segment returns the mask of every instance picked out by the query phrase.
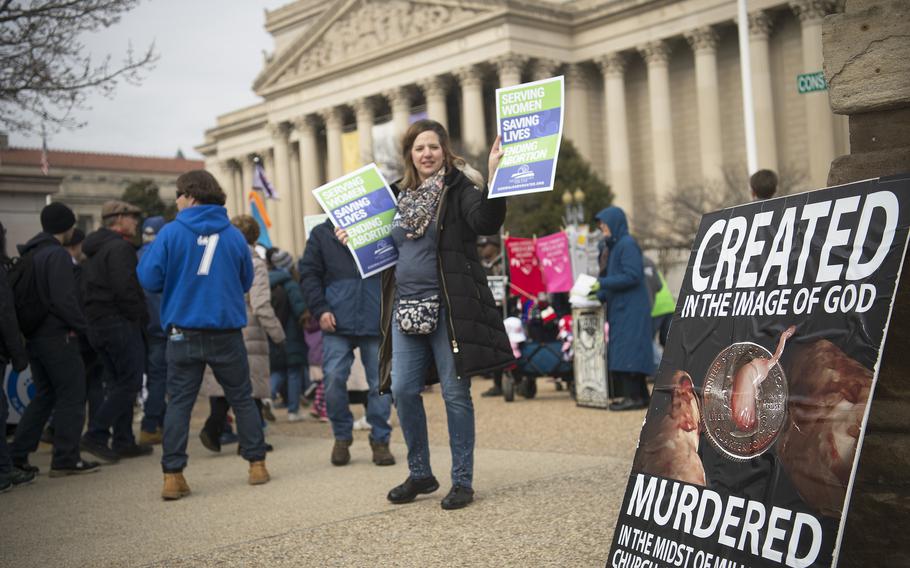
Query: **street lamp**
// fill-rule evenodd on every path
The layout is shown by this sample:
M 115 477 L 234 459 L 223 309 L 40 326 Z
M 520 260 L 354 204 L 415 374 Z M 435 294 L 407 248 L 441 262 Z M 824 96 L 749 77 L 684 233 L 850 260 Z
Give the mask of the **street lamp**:
M 566 223 L 574 228 L 584 223 L 584 208 L 585 192 L 580 188 L 576 188 L 574 192 L 567 190 L 562 194 L 562 200 L 566 210 Z

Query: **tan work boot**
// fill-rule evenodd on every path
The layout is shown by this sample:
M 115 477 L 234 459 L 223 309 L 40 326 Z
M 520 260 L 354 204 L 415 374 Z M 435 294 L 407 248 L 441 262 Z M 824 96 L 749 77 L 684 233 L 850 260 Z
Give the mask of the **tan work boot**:
M 138 443 L 141 447 L 143 445 L 147 446 L 162 444 L 163 434 L 162 429 L 158 428 L 155 432 L 140 431 Z
M 162 498 L 165 500 L 177 500 L 190 494 L 190 489 L 182 473 L 164 473 L 164 486 L 162 492 Z
M 370 441 L 370 445 L 372 449 L 372 459 L 373 463 L 379 466 L 388 466 L 396 464 L 394 456 L 393 456 L 390 451 L 388 442 L 378 442 L 371 439 Z
M 331 463 L 336 466 L 342 466 L 348 464 L 351 458 L 349 449 L 353 440 L 342 440 L 336 439 L 334 445 L 331 456 Z
M 249 479 L 248 481 L 250 485 L 259 485 L 264 484 L 270 481 L 270 476 L 266 468 L 264 459 L 260 461 L 250 462 L 249 475 Z

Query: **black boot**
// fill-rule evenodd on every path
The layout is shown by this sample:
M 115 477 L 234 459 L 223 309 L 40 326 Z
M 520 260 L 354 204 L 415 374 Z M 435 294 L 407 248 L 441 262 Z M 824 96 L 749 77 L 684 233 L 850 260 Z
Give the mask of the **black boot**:
M 394 488 L 389 492 L 387 497 L 389 501 L 395 504 L 402 504 L 411 502 L 420 494 L 428 494 L 436 491 L 439 487 L 438 482 L 434 476 L 422 479 L 415 479 L 409 476 L 405 482 Z

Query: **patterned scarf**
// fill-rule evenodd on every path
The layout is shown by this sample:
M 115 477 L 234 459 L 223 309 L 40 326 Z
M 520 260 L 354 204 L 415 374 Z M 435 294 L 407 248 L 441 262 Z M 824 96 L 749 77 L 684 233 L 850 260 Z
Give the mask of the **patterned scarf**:
M 421 238 L 425 233 L 428 226 L 435 217 L 439 201 L 444 185 L 444 178 L 445 170 L 444 168 L 428 178 L 415 189 L 406 189 L 401 193 L 398 203 L 400 218 L 399 224 L 406 232 L 406 237 L 413 240 Z

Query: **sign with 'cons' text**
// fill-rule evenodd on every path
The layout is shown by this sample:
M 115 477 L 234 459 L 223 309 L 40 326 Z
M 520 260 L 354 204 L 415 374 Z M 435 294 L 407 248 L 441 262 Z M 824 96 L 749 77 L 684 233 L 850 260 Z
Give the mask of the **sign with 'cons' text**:
M 606 566 L 660 568 L 835 567 L 903 259 L 906 252 L 910 222 L 910 176 L 876 179 L 739 206 L 705 215 L 697 233 L 620 512 Z
M 349 238 L 348 245 L 353 254 L 361 276 L 366 278 L 396 264 L 398 253 L 390 234 L 396 207 L 394 195 L 379 169 L 372 163 L 313 190 L 313 194 L 334 225 L 346 230 Z
M 496 94 L 497 126 L 504 154 L 491 184 L 490 197 L 498 197 L 553 190 L 557 161 L 563 128 L 564 106 L 564 80 L 562 76 L 553 78 L 497 89 Z

